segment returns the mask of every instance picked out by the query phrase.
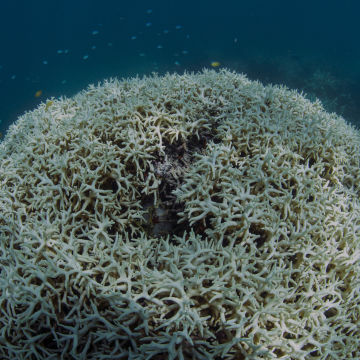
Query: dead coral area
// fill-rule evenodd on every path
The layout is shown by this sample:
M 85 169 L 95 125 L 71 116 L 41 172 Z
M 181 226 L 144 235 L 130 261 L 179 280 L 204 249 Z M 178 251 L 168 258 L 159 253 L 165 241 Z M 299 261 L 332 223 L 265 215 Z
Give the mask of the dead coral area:
M 5 359 L 287 359 L 331 359 L 360 358 L 359 348 L 360 278 L 359 133 L 336 115 L 325 113 L 319 103 L 311 103 L 296 92 L 277 86 L 264 86 L 241 75 L 224 70 L 219 72 L 206 71 L 198 74 L 171 75 L 109 81 L 90 87 L 73 98 L 56 100 L 22 116 L 12 127 L 0 147 L 0 356 Z

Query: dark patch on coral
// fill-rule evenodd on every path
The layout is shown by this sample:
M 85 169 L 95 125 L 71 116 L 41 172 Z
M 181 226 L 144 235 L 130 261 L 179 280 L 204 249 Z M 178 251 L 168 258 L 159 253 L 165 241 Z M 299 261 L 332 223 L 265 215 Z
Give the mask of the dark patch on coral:
M 253 223 L 250 225 L 249 232 L 253 234 L 258 235 L 258 238 L 255 239 L 254 242 L 257 248 L 261 248 L 263 246 L 267 239 L 267 235 L 266 231 L 262 229 L 260 225 Z
M 184 178 L 188 168 L 195 160 L 195 154 L 202 153 L 209 142 L 215 139 L 213 131 L 206 129 L 200 132 L 198 136 L 194 135 L 185 141 L 181 140 L 171 143 L 163 139 L 164 149 L 165 156 L 161 155 L 157 160 L 153 161 L 154 171 L 155 175 L 160 182 L 158 192 L 160 203 L 153 206 L 144 205 L 148 208 L 148 220 L 145 226 L 147 232 L 153 236 L 159 236 L 170 235 L 181 236 L 192 229 L 188 221 L 178 224 L 178 213 L 184 211 L 184 204 L 178 201 L 173 192 L 183 184 Z M 142 198 L 142 204 L 154 204 L 153 196 Z M 195 233 L 203 233 L 203 229 L 195 229 Z
M 116 193 L 118 191 L 118 187 L 119 188 L 115 179 L 111 177 L 107 177 L 100 185 L 99 188 L 102 190 L 110 190 L 114 193 Z

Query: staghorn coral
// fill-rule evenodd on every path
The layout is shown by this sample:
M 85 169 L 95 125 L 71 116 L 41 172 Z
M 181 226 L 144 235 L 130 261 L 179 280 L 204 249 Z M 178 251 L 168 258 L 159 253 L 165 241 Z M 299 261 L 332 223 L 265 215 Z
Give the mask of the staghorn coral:
M 0 147 L 0 358 L 5 359 L 261 359 L 360 359 L 360 278 L 359 133 L 338 116 L 326 113 L 318 102 L 311 103 L 296 92 L 277 86 L 264 86 L 241 75 L 224 70 L 218 72 L 205 70 L 198 74 L 171 75 L 108 81 L 98 86 L 91 86 L 73 98 L 55 100 L 23 115 L 10 129 Z

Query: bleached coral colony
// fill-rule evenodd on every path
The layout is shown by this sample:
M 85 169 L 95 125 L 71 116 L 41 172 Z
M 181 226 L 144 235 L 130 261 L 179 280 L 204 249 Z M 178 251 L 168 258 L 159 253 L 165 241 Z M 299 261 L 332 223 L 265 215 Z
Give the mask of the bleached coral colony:
M 312 103 L 295 91 L 276 86 L 264 86 L 232 71 L 205 71 L 198 74 L 171 75 L 108 81 L 98 86 L 92 86 L 70 99 L 51 100 L 19 118 L 11 128 L 0 146 L 0 359 L 360 359 L 360 134 L 336 114 L 326 113 L 319 102 Z

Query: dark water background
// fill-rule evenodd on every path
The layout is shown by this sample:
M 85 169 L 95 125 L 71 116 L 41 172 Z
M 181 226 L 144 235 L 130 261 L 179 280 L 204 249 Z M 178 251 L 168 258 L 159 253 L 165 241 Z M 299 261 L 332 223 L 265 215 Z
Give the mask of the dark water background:
M 293 1 L 287 0 L 180 1 L 64 0 L 1 0 L 0 5 L 0 129 L 1 133 L 23 113 L 32 109 L 49 97 L 71 96 L 90 84 L 111 77 L 129 77 L 146 74 L 171 72 L 198 71 L 216 61 L 223 67 L 245 73 L 252 79 L 257 79 L 265 83 L 279 83 L 304 91 L 310 99 L 321 98 L 327 110 L 337 112 L 355 125 L 360 126 L 360 27 L 359 22 L 360 2 L 353 0 L 336 1 L 332 0 Z

